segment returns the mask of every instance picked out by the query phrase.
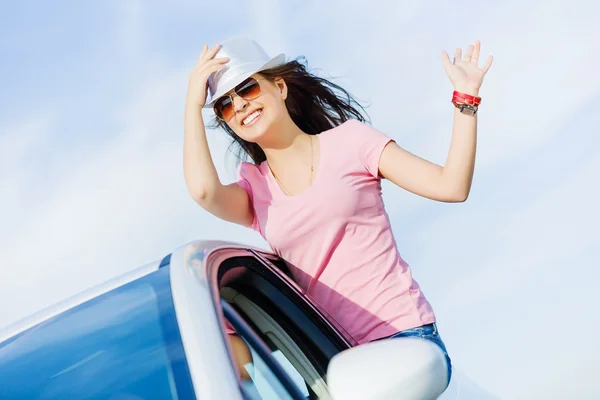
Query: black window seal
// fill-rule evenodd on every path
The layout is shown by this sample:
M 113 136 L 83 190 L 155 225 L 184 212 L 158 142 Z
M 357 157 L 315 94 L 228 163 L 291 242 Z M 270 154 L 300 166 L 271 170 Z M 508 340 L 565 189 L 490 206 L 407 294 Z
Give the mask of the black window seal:
M 251 256 L 240 256 L 232 257 L 220 263 L 218 268 L 217 287 L 220 287 L 221 275 L 228 269 L 232 267 L 243 267 L 252 272 L 257 273 L 258 277 L 268 283 L 269 287 L 288 299 L 302 314 L 311 319 L 312 323 L 325 337 L 330 345 L 337 349 L 336 353 L 352 347 L 348 342 L 323 315 L 316 305 L 311 304 L 293 287 L 281 281 L 281 272 L 277 270 L 273 271 L 271 266 L 250 255 Z
M 327 335 L 331 341 L 342 342 L 343 346 L 342 350 L 356 346 L 358 344 L 349 340 L 351 337 L 349 333 L 345 331 L 346 335 L 341 332 L 344 328 L 336 321 L 332 321 L 333 317 L 324 314 L 320 307 L 310 300 L 303 294 L 298 292 L 296 289 L 285 282 L 281 282 L 281 284 L 275 284 L 271 278 L 265 275 L 265 278 L 275 285 L 289 297 L 296 296 L 298 299 L 293 301 L 299 306 L 298 302 L 302 302 L 302 308 L 308 307 L 320 320 L 320 322 L 330 326 L 326 332 L 332 331 L 336 333 L 333 339 L 328 332 Z M 280 273 L 293 280 L 290 270 L 283 270 L 272 261 L 252 249 L 247 250 L 256 258 L 258 262 L 270 268 L 269 273 L 280 279 L 282 278 L 276 275 Z M 285 265 L 285 261 L 279 257 L 280 261 Z M 264 272 L 256 271 L 262 274 Z

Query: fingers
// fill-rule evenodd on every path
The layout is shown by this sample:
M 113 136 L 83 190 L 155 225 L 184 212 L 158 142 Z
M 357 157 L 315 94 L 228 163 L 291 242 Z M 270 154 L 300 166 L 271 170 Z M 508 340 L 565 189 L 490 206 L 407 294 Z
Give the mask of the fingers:
M 461 48 L 457 48 L 455 52 L 454 61 L 461 61 L 462 51 L 462 49 Z
M 201 54 L 200 55 L 197 60 L 196 64 L 202 63 L 201 62 L 204 58 L 208 50 L 208 45 L 204 43 Z
M 214 65 L 220 65 L 224 66 L 230 59 L 227 57 L 223 57 L 221 58 L 217 58 L 210 60 L 205 63 L 205 65 L 211 66 Z
M 472 63 L 477 66 L 479 58 L 480 52 L 480 45 L 481 45 L 479 40 L 478 39 L 475 43 L 475 44 L 471 57 L 471 63 Z
M 207 52 L 207 57 L 210 59 L 212 59 L 220 49 L 222 45 L 218 44 L 216 46 L 211 49 Z
M 481 42 L 477 39 L 474 45 L 469 45 L 465 52 L 464 57 L 462 57 L 462 48 L 457 48 L 455 52 L 455 59 L 453 63 L 457 61 L 462 61 L 471 63 L 477 66 L 479 61 L 480 54 L 481 48 Z M 491 61 L 487 60 L 486 63 L 487 68 L 489 68 L 488 61 L 491 65 Z
M 450 59 L 448 54 L 444 51 L 442 53 L 442 62 L 445 69 L 447 70 L 453 63 Z
M 216 58 L 201 60 L 195 65 L 194 70 L 202 69 L 205 65 L 216 63 L 225 63 L 229 61 L 231 59 L 228 57 L 219 57 L 221 58 Z
M 204 70 L 205 75 L 206 73 L 207 78 L 213 73 L 222 69 L 225 67 L 225 63 L 214 63 L 216 64 L 207 65 Z
M 208 61 L 207 60 L 207 64 L 212 63 L 225 63 L 229 61 L 231 59 L 228 57 L 223 57 L 219 58 L 215 58 Z
M 204 75 L 208 78 L 209 75 L 216 70 L 224 68 L 229 60 L 229 58 L 225 57 L 224 58 L 220 58 L 209 60 L 197 66 L 195 70 L 197 74 L 198 73 Z
M 469 45 L 467 49 L 463 58 L 463 61 L 470 62 L 471 62 L 472 55 L 474 50 L 474 46 L 473 45 Z
M 205 55 L 208 49 L 208 45 L 206 44 L 204 44 L 203 47 L 201 54 L 199 58 L 200 60 Z
M 206 43 L 203 47 L 201 54 L 198 59 L 197 61 L 197 65 L 202 63 L 213 58 L 221 47 L 221 46 L 222 45 L 218 44 L 212 48 L 209 49 L 207 44 Z
M 487 73 L 489 69 L 490 68 L 493 61 L 493 56 L 490 55 L 486 61 L 482 69 L 484 73 Z

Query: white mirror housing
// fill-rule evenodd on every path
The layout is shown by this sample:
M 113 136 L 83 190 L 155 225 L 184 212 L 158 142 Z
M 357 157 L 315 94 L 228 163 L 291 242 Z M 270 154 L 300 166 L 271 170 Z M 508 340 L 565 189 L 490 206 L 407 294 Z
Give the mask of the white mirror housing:
M 387 339 L 365 344 L 343 351 L 332 358 L 328 367 L 327 376 L 327 381 L 330 393 L 334 400 L 421 400 L 436 399 L 445 390 L 448 377 L 447 365 L 444 353 L 436 344 L 420 338 L 406 337 L 407 338 Z

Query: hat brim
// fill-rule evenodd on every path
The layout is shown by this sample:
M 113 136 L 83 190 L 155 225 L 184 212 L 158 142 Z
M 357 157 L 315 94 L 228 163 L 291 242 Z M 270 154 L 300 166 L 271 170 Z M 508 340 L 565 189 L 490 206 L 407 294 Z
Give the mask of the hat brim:
M 275 67 L 281 65 L 285 63 L 285 54 L 281 53 L 263 64 L 259 64 L 250 66 L 247 71 L 236 75 L 235 79 L 232 79 L 226 83 L 220 86 L 215 94 L 211 97 L 209 102 L 207 102 L 203 108 L 212 108 L 216 100 L 234 88 L 240 83 L 252 75 L 261 71 Z

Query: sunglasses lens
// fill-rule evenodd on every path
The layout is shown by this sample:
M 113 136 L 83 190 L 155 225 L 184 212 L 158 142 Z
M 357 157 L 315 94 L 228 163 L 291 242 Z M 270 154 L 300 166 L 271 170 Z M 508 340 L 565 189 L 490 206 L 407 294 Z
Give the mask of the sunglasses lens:
M 246 100 L 251 100 L 257 98 L 261 94 L 260 87 L 259 83 L 253 78 L 249 78 L 243 82 L 236 87 L 235 91 L 238 95 Z
M 227 121 L 234 115 L 233 105 L 229 96 L 223 96 L 222 98 L 218 99 L 214 105 L 214 111 L 217 116 L 223 120 Z
M 257 80 L 251 77 L 247 79 L 235 87 L 234 92 L 240 97 L 246 100 L 252 100 L 260 96 L 261 93 L 260 86 Z M 214 105 L 214 112 L 219 118 L 225 121 L 229 121 L 234 116 L 235 112 L 230 96 L 226 95 L 216 101 Z

